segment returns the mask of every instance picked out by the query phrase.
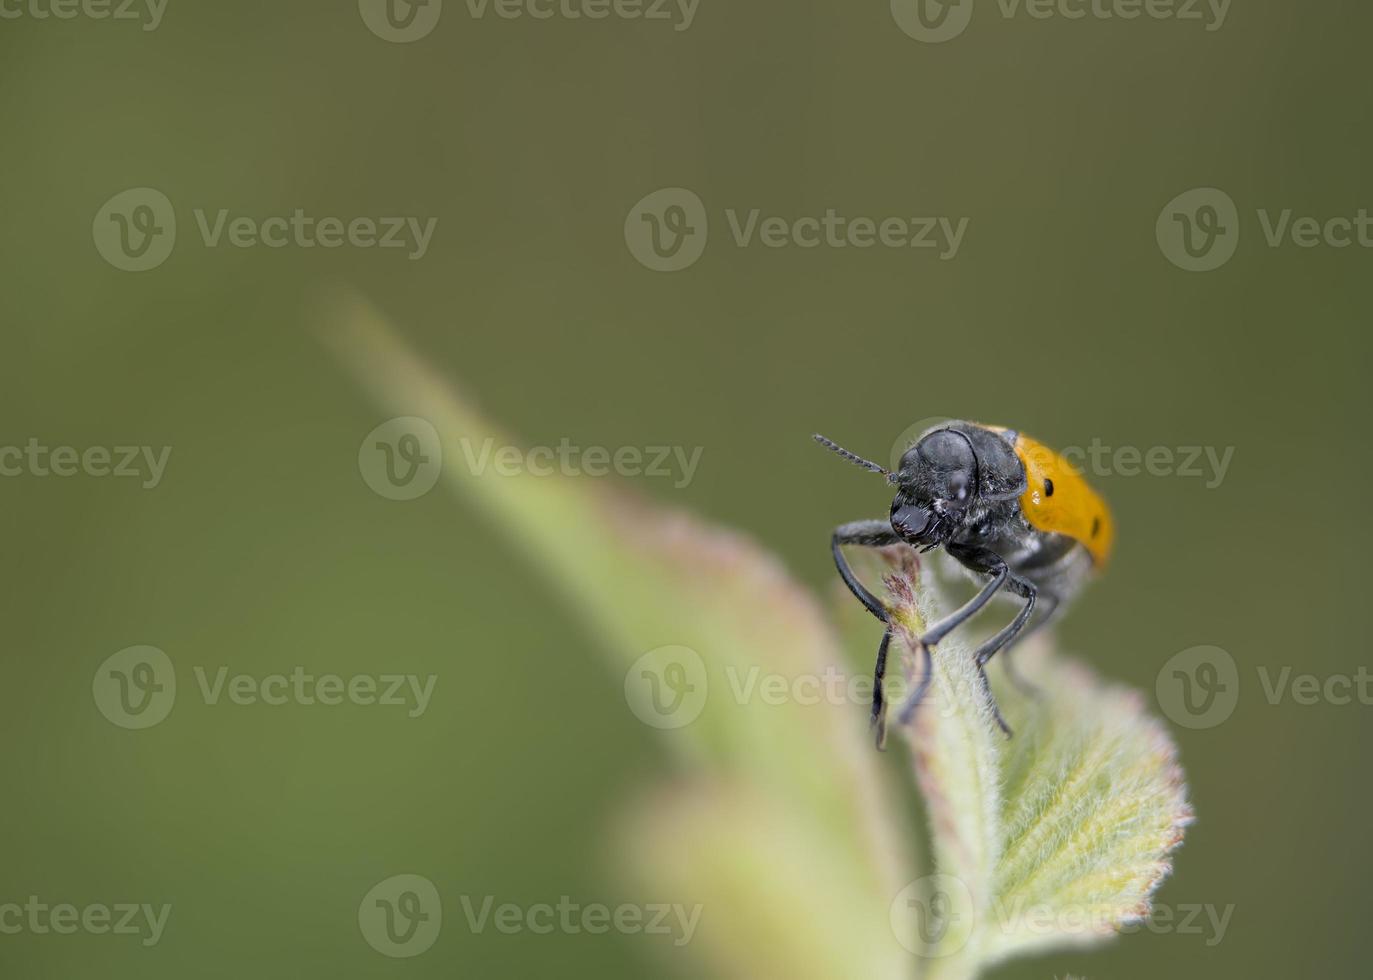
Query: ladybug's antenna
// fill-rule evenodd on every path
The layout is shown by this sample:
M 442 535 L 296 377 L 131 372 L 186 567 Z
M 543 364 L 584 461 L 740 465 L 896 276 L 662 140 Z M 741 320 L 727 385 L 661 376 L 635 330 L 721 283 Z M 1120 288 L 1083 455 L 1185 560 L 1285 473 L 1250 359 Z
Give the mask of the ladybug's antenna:
M 833 441 L 819 434 L 814 434 L 813 437 L 818 443 L 834 452 L 846 460 L 867 470 L 881 474 L 890 482 L 895 483 L 895 477 L 893 473 L 877 464 L 861 457 L 845 449 Z

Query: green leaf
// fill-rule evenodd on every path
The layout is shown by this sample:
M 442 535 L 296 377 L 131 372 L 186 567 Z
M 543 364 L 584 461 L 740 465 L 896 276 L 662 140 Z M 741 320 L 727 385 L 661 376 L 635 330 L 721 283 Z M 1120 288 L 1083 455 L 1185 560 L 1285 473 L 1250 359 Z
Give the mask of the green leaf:
M 1007 739 L 993 721 L 991 705 L 965 640 L 957 632 L 939 644 L 931 694 L 905 733 L 912 747 L 917 780 L 928 806 L 938 875 L 923 884 L 917 910 L 929 921 L 941 915 L 944 921 L 908 942 L 930 961 L 930 976 L 970 977 L 996 962 L 1035 951 L 1099 942 L 1149 914 L 1152 895 L 1171 868 L 1170 857 L 1192 816 L 1174 742 L 1137 692 L 1103 682 L 1085 666 L 1054 655 L 1047 642 L 1031 640 L 1013 652 L 1019 670 L 1038 690 L 1032 697 L 999 680 L 1006 675 L 992 666 L 992 693 L 1016 736 Z M 887 581 L 903 667 L 912 678 L 918 669 L 916 638 L 939 604 L 932 581 L 907 558 Z

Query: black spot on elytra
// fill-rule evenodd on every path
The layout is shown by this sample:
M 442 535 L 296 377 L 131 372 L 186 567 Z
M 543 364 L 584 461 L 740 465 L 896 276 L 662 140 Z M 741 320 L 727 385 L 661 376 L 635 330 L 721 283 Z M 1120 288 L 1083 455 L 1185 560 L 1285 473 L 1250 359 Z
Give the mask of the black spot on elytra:
M 1100 530 L 1101 522 L 1100 516 L 1095 516 L 1093 522 L 1091 531 L 1091 535 L 1094 539 L 1098 534 Z
M 1054 493 L 1054 485 L 1052 480 L 1048 478 L 1044 478 L 1044 492 L 1046 497 L 1051 497 Z

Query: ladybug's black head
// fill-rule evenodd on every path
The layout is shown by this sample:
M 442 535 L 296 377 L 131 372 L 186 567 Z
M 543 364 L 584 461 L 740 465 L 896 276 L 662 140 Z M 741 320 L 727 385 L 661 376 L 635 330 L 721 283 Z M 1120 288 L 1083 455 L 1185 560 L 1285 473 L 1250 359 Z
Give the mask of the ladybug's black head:
M 978 458 L 969 436 L 954 429 L 944 428 L 927 433 L 903 455 L 898 471 L 891 478 L 898 488 L 891 510 L 891 525 L 897 534 L 911 544 L 933 547 L 945 543 L 959 525 L 966 511 L 976 498 L 979 484 Z
M 944 544 L 959 527 L 967 510 L 978 496 L 979 466 L 978 456 L 968 435 L 955 429 L 941 428 L 927 433 L 903 455 L 898 470 L 893 472 L 848 451 L 817 434 L 817 441 L 859 466 L 882 475 L 897 488 L 890 515 L 891 527 L 901 539 L 911 544 L 928 548 Z
M 967 422 L 951 422 L 926 432 L 914 446 L 904 452 L 895 473 L 856 455 L 817 434 L 816 440 L 855 464 L 884 476 L 897 490 L 890 512 L 891 528 L 901 540 L 926 550 L 946 544 L 959 533 L 987 527 L 998 506 L 1018 507 L 1014 502 L 1026 489 L 1026 472 L 1014 449 L 1016 434 Z

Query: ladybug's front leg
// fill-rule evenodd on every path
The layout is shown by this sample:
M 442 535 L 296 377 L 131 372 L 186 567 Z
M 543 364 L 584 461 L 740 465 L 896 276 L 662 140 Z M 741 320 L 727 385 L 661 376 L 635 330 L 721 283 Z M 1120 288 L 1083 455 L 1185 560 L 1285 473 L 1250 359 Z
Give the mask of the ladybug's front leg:
M 832 537 L 832 552 L 835 564 L 844 583 L 866 608 L 884 624 L 884 632 L 879 645 L 874 671 L 874 688 L 870 722 L 876 733 L 876 741 L 879 748 L 884 747 L 886 705 L 883 687 L 891 638 L 889 618 L 884 605 L 856 577 L 843 554 L 842 546 L 886 547 L 901 542 L 889 523 L 882 520 L 866 520 L 845 524 L 836 529 Z

